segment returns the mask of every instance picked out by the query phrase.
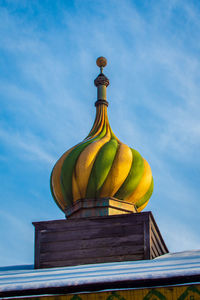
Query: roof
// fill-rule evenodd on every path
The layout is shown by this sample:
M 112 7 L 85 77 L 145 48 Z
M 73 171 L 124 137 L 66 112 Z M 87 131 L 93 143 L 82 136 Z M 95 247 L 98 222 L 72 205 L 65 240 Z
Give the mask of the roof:
M 54 294 L 76 292 L 100 290 L 107 289 L 111 289 L 147 287 L 181 284 L 192 282 L 196 283 L 200 283 L 200 250 L 195 250 L 183 252 L 166 254 L 157 258 L 152 260 L 134 261 L 85 265 L 78 266 L 44 269 L 34 269 L 32 265 L 26 266 L 0 267 L 0 296 L 32 295 L 54 293 Z

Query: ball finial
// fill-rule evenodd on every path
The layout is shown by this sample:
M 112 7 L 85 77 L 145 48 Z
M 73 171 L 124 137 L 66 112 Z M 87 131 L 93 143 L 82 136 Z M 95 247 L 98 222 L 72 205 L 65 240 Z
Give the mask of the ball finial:
M 97 66 L 101 68 L 106 66 L 107 64 L 107 59 L 106 58 L 101 56 L 102 57 L 98 57 L 96 61 Z

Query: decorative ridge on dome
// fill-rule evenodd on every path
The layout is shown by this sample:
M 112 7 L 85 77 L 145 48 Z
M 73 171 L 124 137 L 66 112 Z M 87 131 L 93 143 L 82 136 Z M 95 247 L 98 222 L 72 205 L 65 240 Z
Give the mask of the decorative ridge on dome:
M 113 197 L 126 203 L 132 203 L 136 207 L 136 211 L 140 212 L 147 204 L 153 191 L 153 179 L 150 166 L 144 158 L 135 150 L 122 143 L 115 135 L 112 130 L 108 121 L 107 110 L 108 103 L 106 97 L 106 91 L 107 83 L 102 79 L 101 84 L 97 85 L 96 117 L 92 128 L 86 138 L 81 142 L 64 153 L 54 166 L 51 176 L 51 188 L 52 194 L 57 204 L 64 212 L 79 200 L 90 199 L 103 199 Z M 105 58 L 101 57 L 97 59 L 97 64 L 100 68 L 100 73 L 97 79 L 101 76 L 106 77 L 102 72 L 107 63 Z

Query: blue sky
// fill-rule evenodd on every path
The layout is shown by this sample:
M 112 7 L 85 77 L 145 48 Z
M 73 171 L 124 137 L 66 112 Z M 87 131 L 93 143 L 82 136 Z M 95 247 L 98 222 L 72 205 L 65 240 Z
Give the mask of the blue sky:
M 95 63 L 97 57 L 102 55 L 108 58 L 108 65 L 105 70 L 105 74 L 111 81 L 106 93 L 110 104 L 108 110 L 111 127 L 120 140 L 139 151 L 149 162 L 153 173 L 155 184 L 154 193 L 146 210 L 152 211 L 167 245 L 171 252 L 200 248 L 199 222 L 200 200 L 200 153 L 200 38 L 200 5 L 199 1 L 170 0 L 130 1 L 126 0 L 76 1 L 4 1 L 0 0 L 0 183 L 1 206 L 0 211 L 0 265 L 25 264 L 33 263 L 34 230 L 31 222 L 64 218 L 63 214 L 55 204 L 50 193 L 49 182 L 50 173 L 56 160 L 68 149 L 86 137 L 92 125 L 95 115 L 96 89 L 93 82 L 99 71 Z

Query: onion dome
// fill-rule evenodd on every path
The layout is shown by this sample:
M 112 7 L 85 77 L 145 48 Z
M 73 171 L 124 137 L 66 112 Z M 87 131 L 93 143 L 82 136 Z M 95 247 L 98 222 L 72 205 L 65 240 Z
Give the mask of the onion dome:
M 134 204 L 138 212 L 142 211 L 147 204 L 153 191 L 153 179 L 151 169 L 147 161 L 135 150 L 123 143 L 116 137 L 111 128 L 108 120 L 107 111 L 108 103 L 106 99 L 106 89 L 109 84 L 109 80 L 103 73 L 103 68 L 107 63 L 105 58 L 101 57 L 97 59 L 97 64 L 100 68 L 100 73 L 94 82 L 97 88 L 96 117 L 92 128 L 87 137 L 81 142 L 64 153 L 60 159 L 56 162 L 51 175 L 51 189 L 53 197 L 60 208 L 64 211 L 75 204 L 77 200 L 90 199 L 99 199 L 109 197 L 113 197 L 122 201 Z

